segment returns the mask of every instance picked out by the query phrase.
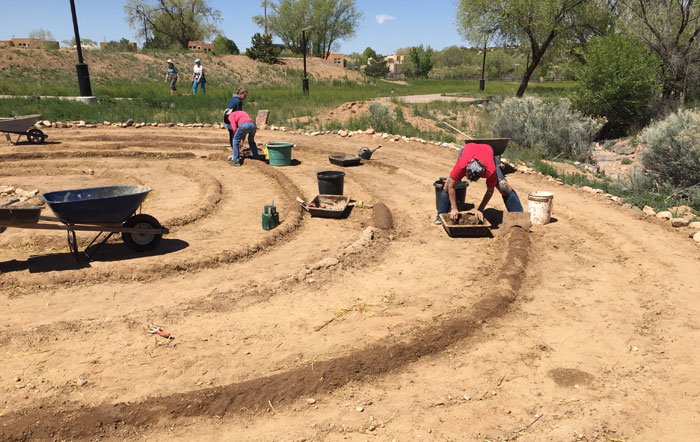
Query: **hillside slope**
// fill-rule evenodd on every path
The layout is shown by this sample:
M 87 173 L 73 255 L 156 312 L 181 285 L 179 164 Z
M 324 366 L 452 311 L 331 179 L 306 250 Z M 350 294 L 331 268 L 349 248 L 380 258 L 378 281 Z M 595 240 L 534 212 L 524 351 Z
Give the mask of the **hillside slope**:
M 83 52 L 84 58 L 89 67 L 91 79 L 97 82 L 104 82 L 116 79 L 144 79 L 162 82 L 165 75 L 166 61 L 169 57 L 180 70 L 182 81 L 189 81 L 195 58 L 201 58 L 206 70 L 209 82 L 231 86 L 241 83 L 248 84 L 283 84 L 300 79 L 303 68 L 303 60 L 299 58 L 282 58 L 279 64 L 273 65 L 258 62 L 242 55 L 226 55 L 220 56 L 195 52 L 187 53 L 171 53 L 149 54 L 92 50 Z M 7 61 L 0 66 L 0 80 L 14 80 L 19 79 L 61 82 L 67 79 L 73 82 L 78 54 L 73 50 L 50 51 L 29 49 L 23 50 L 2 48 L 0 52 L 0 58 Z M 323 60 L 309 57 L 307 61 L 308 77 L 320 80 L 344 79 L 361 80 L 363 75 L 331 64 Z

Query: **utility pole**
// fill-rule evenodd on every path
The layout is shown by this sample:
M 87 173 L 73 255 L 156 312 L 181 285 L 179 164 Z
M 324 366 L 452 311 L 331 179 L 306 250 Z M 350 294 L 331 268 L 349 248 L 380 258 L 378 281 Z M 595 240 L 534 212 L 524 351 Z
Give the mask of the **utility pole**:
M 81 97 L 88 97 L 92 95 L 89 73 L 87 64 L 83 62 L 83 59 L 78 26 L 74 0 L 70 0 L 71 11 L 74 28 L 76 46 L 78 57 L 78 64 L 76 64 L 76 69 Z
M 268 0 L 263 0 L 264 14 L 264 31 L 266 35 L 268 32 L 267 12 Z

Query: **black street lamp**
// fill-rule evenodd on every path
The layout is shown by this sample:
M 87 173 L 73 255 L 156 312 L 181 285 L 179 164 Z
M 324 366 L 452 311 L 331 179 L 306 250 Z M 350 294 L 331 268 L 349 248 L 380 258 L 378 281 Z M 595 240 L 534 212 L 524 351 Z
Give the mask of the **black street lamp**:
M 306 52 L 307 46 L 305 32 L 313 27 L 308 25 L 307 27 L 302 29 L 302 36 L 303 54 L 303 58 L 304 76 L 302 80 L 302 89 L 304 93 L 308 93 L 309 89 L 309 85 L 307 76 L 306 59 Z
M 78 57 L 78 64 L 76 64 L 76 68 L 78 79 L 78 83 L 81 97 L 85 97 L 92 96 L 90 80 L 89 76 L 88 65 L 83 62 L 82 52 L 79 34 L 76 12 L 74 2 L 74 0 L 70 0 L 70 3 L 75 35 L 75 40 Z
M 479 85 L 479 89 L 480 91 L 484 91 L 485 85 L 485 77 L 484 79 L 485 65 L 486 54 L 487 44 L 488 38 L 486 38 L 484 44 L 483 57 L 482 66 L 481 77 Z

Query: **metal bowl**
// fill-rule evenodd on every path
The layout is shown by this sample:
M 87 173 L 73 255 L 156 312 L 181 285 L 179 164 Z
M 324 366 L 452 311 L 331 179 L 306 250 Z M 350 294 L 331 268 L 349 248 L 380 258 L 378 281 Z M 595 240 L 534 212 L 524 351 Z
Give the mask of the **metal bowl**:
M 465 140 L 465 144 L 468 143 L 486 144 L 492 147 L 495 156 L 502 155 L 505 151 L 508 144 L 510 140 L 509 138 L 494 138 L 492 139 L 478 139 Z

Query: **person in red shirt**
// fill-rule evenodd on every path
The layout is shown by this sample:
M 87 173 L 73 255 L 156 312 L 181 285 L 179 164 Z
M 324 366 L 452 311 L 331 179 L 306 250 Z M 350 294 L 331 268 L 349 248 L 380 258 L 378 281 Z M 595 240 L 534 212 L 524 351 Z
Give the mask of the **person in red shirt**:
M 259 159 L 257 147 L 255 140 L 255 136 L 257 128 L 255 123 L 246 112 L 240 110 L 232 112 L 228 115 L 228 120 L 232 131 L 236 133 L 233 138 L 232 145 L 233 155 L 229 155 L 228 162 L 234 166 L 241 166 L 240 155 L 240 150 L 247 135 L 252 155 L 254 159 Z
M 466 143 L 440 195 L 438 205 L 438 215 L 434 223 L 441 224 L 439 214 L 449 212 L 451 219 L 456 219 L 458 215 L 458 208 L 456 202 L 456 186 L 459 181 L 466 176 L 469 181 L 476 181 L 482 177 L 486 179 L 487 189 L 476 211 L 476 215 L 479 221 L 483 221 L 483 211 L 497 186 L 503 197 L 508 212 L 522 212 L 523 210 L 518 195 L 508 183 L 497 164 L 492 147 L 486 144 Z

